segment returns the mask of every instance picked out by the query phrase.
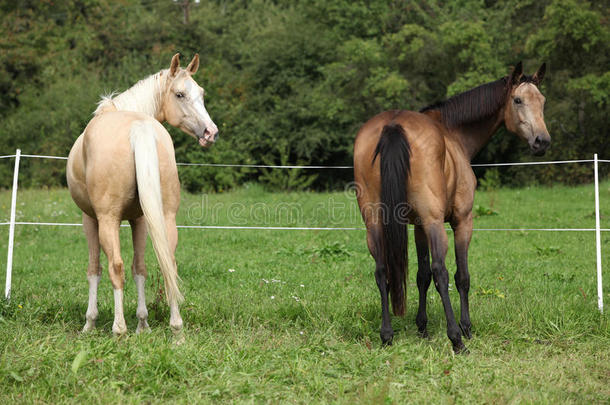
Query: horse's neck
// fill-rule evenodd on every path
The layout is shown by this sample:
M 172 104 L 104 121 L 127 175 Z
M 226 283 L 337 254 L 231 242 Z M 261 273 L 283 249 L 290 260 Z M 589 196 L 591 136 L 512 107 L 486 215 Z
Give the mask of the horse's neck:
M 493 135 L 503 123 L 503 108 L 498 113 L 486 119 L 476 122 L 461 125 L 452 130 L 460 141 L 465 152 L 469 160 L 472 160 L 478 153 L 490 140 Z
M 151 116 L 160 121 L 163 121 L 162 102 L 162 94 L 165 82 L 164 76 L 158 73 L 140 81 L 130 88 L 117 96 L 109 98 L 98 106 L 96 113 L 106 111 L 105 103 L 111 103 L 117 111 L 129 111 L 142 113 Z

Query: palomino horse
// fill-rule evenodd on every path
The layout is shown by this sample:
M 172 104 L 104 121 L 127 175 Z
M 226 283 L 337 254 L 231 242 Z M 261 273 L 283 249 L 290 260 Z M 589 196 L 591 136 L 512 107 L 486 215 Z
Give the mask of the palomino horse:
M 97 302 L 97 291 L 101 274 L 100 257 L 100 244 L 108 259 L 108 268 L 114 292 L 115 315 L 112 330 L 118 336 L 127 331 L 123 312 L 124 263 L 121 257 L 119 237 L 119 227 L 122 220 L 128 220 L 131 226 L 134 251 L 132 270 L 138 294 L 137 316 L 138 320 L 137 332 L 149 329 L 144 286 L 147 275 L 144 256 L 148 229 L 164 280 L 166 295 L 170 308 L 170 325 L 175 334 L 179 336 L 183 323 L 178 306 L 182 298 L 178 285 L 177 267 L 174 255 L 177 243 L 176 213 L 179 207 L 180 189 L 172 139 L 161 123 L 165 121 L 198 139 L 200 146 L 207 147 L 216 140 L 218 130 L 204 107 L 203 90 L 192 78 L 199 65 L 199 56 L 195 56 L 186 69 L 180 68 L 178 53 L 172 58 L 170 67 L 142 80 L 126 91 L 114 97 L 104 97 L 95 112 L 94 117 L 72 147 L 67 164 L 67 179 L 72 198 L 83 212 L 83 224 L 89 247 L 88 279 L 89 283 L 89 300 L 84 331 L 93 330 L 98 315 Z
M 367 244 L 376 264 L 375 278 L 381 295 L 382 319 L 380 334 L 383 344 L 392 344 L 393 334 L 388 306 L 388 293 L 391 299 L 394 314 L 402 316 L 405 312 L 407 249 L 407 223 L 414 223 L 418 266 L 417 282 L 419 293 L 419 306 L 416 322 L 420 335 L 427 336 L 426 296 L 432 278 L 441 298 L 447 322 L 447 334 L 456 353 L 467 350 L 460 335 L 471 338 L 471 328 L 468 300 L 470 282 L 467 257 L 472 231 L 472 210 L 476 180 L 469 162 L 487 143 L 501 125 L 528 142 L 534 155 L 542 155 L 551 142 L 543 117 L 544 98 L 538 88 L 545 71 L 544 63 L 533 76 L 523 75 L 520 62 L 509 76 L 483 85 L 439 103 L 427 107 L 418 112 L 399 110 L 380 113 L 364 124 L 356 137 L 354 149 L 354 172 L 359 206 L 367 229 Z M 449 222 L 454 232 L 457 269 L 455 281 L 460 298 L 461 313 L 459 327 L 456 322 L 448 293 L 448 273 L 444 263 L 449 243 L 443 222 Z

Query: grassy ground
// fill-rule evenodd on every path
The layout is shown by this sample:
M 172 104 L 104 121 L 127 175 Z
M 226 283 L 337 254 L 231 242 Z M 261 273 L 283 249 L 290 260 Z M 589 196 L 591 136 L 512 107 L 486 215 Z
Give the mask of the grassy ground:
M 111 287 L 105 272 L 100 288 L 100 316 L 96 332 L 81 336 L 87 302 L 86 243 L 80 227 L 17 226 L 12 300 L 0 306 L 0 403 L 142 403 L 283 402 L 308 403 L 608 403 L 610 396 L 610 329 L 607 316 L 599 315 L 596 305 L 594 232 L 475 232 L 470 251 L 471 304 L 474 338 L 466 342 L 471 355 L 454 357 L 446 335 L 444 315 L 436 291 L 429 293 L 429 341 L 418 338 L 414 322 L 417 294 L 415 283 L 416 260 L 411 233 L 410 237 L 407 317 L 392 319 L 396 333 L 393 347 L 382 348 L 379 341 L 380 305 L 364 231 L 325 231 L 181 230 L 177 256 L 186 303 L 181 307 L 186 327 L 186 344 L 172 345 L 168 310 L 158 298 L 159 276 L 150 245 L 146 256 L 151 276 L 147 285 L 151 333 L 135 336 L 135 287 L 128 274 L 125 310 L 129 334 L 120 340 L 112 336 L 113 305 Z M 269 193 L 254 185 L 222 195 L 184 195 L 179 224 L 319 226 L 362 226 L 353 196 L 348 193 Z M 594 227 L 592 186 L 504 190 L 477 193 L 475 228 L 555 227 L 559 228 Z M 19 192 L 18 221 L 79 222 L 80 217 L 66 190 L 26 190 Z M 603 226 L 610 227 L 610 183 L 602 184 Z M 7 220 L 11 194 L 0 192 L 0 221 Z M 0 268 L 4 269 L 8 228 L 0 227 Z M 604 268 L 610 269 L 610 234 L 603 234 Z M 131 262 L 128 228 L 122 231 L 124 261 Z M 605 301 L 610 306 L 610 276 L 605 277 Z M 453 249 L 449 249 L 448 268 L 454 272 Z M 451 290 L 455 310 L 459 314 L 457 290 Z

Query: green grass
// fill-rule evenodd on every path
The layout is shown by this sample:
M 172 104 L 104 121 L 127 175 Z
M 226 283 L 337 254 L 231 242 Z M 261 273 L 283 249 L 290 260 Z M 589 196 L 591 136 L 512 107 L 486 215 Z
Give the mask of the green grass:
M 523 403 L 608 403 L 610 396 L 610 329 L 607 315 L 599 315 L 596 304 L 594 232 L 475 232 L 470 249 L 472 340 L 466 342 L 471 355 L 454 357 L 446 333 L 444 315 L 437 292 L 432 289 L 428 297 L 430 340 L 419 339 L 414 322 L 417 300 L 415 251 L 410 233 L 407 317 L 393 318 L 394 346 L 384 348 L 379 344 L 380 304 L 373 273 L 374 264 L 366 248 L 364 231 L 181 230 L 177 257 L 186 301 L 181 309 L 186 328 L 186 344 L 172 345 L 168 309 L 158 297 L 159 275 L 150 244 L 147 253 L 150 275 L 147 286 L 151 333 L 135 336 L 135 285 L 127 275 L 125 310 L 129 332 L 122 340 L 112 337 L 113 305 L 111 288 L 106 271 L 100 284 L 98 329 L 90 335 L 80 335 L 87 303 L 86 242 L 80 227 L 17 226 L 14 265 L 12 300 L 0 306 L 0 403 L 227 403 Z M 254 184 L 229 193 L 203 196 L 184 194 L 179 220 L 180 224 L 362 227 L 353 195 L 346 193 L 269 193 Z M 594 226 L 592 186 L 558 187 L 477 192 L 475 228 L 590 228 Z M 66 190 L 20 190 L 18 221 L 80 222 L 80 215 Z M 602 183 L 602 225 L 610 228 L 610 183 Z M 0 269 L 5 268 L 8 227 L 0 227 Z M 0 192 L 0 222 L 9 217 L 10 192 Z M 121 230 L 125 263 L 131 263 L 129 229 Z M 604 268 L 610 269 L 610 234 L 603 234 Z M 610 306 L 610 274 L 605 277 L 605 301 Z M 452 286 L 452 302 L 459 315 L 459 296 Z M 452 247 L 446 261 L 451 273 L 455 270 Z

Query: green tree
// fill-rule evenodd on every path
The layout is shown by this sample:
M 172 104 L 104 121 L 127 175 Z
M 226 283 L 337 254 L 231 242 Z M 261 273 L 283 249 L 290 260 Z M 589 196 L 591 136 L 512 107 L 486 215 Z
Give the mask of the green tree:
M 602 2 L 591 3 L 573 0 L 462 0 L 458 1 L 358 0 L 298 1 L 276 0 L 211 0 L 192 5 L 189 24 L 182 24 L 182 9 L 171 0 L 4 0 L 0 5 L 0 116 L 2 123 L 0 153 L 9 155 L 18 146 L 26 153 L 65 155 L 90 118 L 100 94 L 124 90 L 138 80 L 167 66 L 174 52 L 182 52 L 188 58 L 198 51 L 203 62 L 195 78 L 206 87 L 206 107 L 221 130 L 218 144 L 206 151 L 198 147 L 192 138 L 171 127 L 178 161 L 218 163 L 250 163 L 337 165 L 351 164 L 353 141 L 360 125 L 374 115 L 386 109 L 416 109 L 507 74 L 511 65 L 522 59 L 529 73 L 546 60 L 549 69 L 541 90 L 547 96 L 546 120 L 554 142 L 547 159 L 589 158 L 594 152 L 610 157 L 610 144 L 605 142 L 610 88 L 608 9 Z M 275 187 L 336 187 L 351 179 L 351 171 L 277 171 L 208 167 L 180 167 L 181 180 L 188 190 L 222 190 L 253 180 Z M 510 184 L 589 181 L 591 170 L 587 165 L 500 170 L 500 181 Z M 476 162 L 531 160 L 526 144 L 502 130 L 478 156 Z M 65 184 L 63 163 L 25 159 L 22 180 L 24 186 Z M 0 164 L 0 186 L 10 186 L 10 161 Z

